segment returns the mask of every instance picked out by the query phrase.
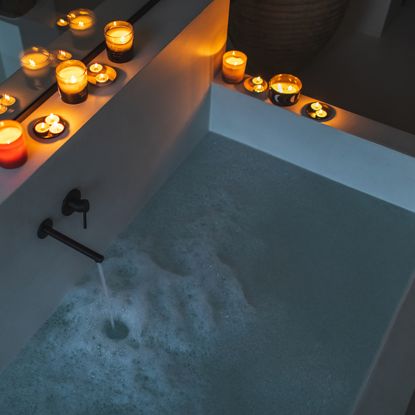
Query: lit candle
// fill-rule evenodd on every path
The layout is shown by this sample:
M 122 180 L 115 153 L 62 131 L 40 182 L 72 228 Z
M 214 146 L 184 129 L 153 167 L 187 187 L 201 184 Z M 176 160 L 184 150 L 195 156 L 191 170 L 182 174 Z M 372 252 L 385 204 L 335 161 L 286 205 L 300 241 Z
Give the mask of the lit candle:
M 239 83 L 243 81 L 245 75 L 245 71 L 247 62 L 247 56 L 243 53 L 239 51 L 229 51 L 224 54 L 223 59 L 222 72 L 223 78 L 225 82 L 232 83 Z
M 104 83 L 108 82 L 109 78 L 108 74 L 104 73 L 103 73 L 96 75 L 96 77 L 95 78 L 98 83 Z
M 253 77 L 247 78 L 244 82 L 244 86 L 246 90 L 252 94 L 258 95 L 262 94 L 267 91 L 268 85 L 268 83 L 260 76 L 255 76 L 257 77 Z
M 9 108 L 1 104 L 0 105 L 0 115 L 6 113 L 8 109 Z
M 16 98 L 8 94 L 4 94 L 0 100 L 0 104 L 7 107 L 14 105 L 16 101 Z
M 50 115 L 45 118 L 45 122 L 50 125 L 51 125 L 60 121 L 60 117 L 59 116 L 52 113 Z
M 317 111 L 316 110 L 316 115 L 319 119 L 323 119 L 327 117 L 328 115 L 327 111 L 326 111 L 322 109 L 321 109 Z
M 0 121 L 0 166 L 6 168 L 15 168 L 19 167 L 27 161 L 27 151 L 24 131 L 22 126 L 19 122 L 11 120 L 6 120 L 4 121 Z
M 112 21 L 106 25 L 104 30 L 107 52 L 109 59 L 114 62 L 126 62 L 132 59 L 133 55 L 134 29 L 130 23 L 123 21 Z
M 323 108 L 320 102 L 315 102 L 310 105 L 311 107 L 314 111 L 318 111 L 322 109 Z
M 89 66 L 89 70 L 94 73 L 100 73 L 103 69 L 103 65 L 102 65 L 98 63 L 94 63 Z
M 77 9 L 68 13 L 69 26 L 71 30 L 78 31 L 85 31 L 92 28 L 95 24 L 96 18 L 95 20 L 95 15 L 93 11 L 88 9 Z
M 72 54 L 70 52 L 63 50 L 58 50 L 54 52 L 54 57 L 55 55 L 56 59 L 62 62 L 68 60 L 72 58 Z
M 270 82 L 269 97 L 272 103 L 276 105 L 284 106 L 288 106 L 293 105 L 298 102 L 302 88 L 302 84 L 299 78 L 289 74 L 279 74 L 272 78 Z
M 49 132 L 50 126 L 48 123 L 42 122 L 40 122 L 36 124 L 34 128 L 37 133 L 41 135 L 45 135 Z
M 50 53 L 46 49 L 39 47 L 33 47 L 23 52 L 20 58 L 21 65 L 25 74 L 29 77 L 42 77 L 47 75 L 49 70 L 50 58 Z
M 63 124 L 58 122 L 56 122 L 52 124 L 49 129 L 50 132 L 55 135 L 62 133 L 64 129 L 65 128 Z
M 67 19 L 63 18 L 59 18 L 56 22 L 56 25 L 59 27 L 64 28 L 62 27 L 67 27 L 69 25 L 69 21 Z
M 69 60 L 59 64 L 56 69 L 56 76 L 61 98 L 65 102 L 71 104 L 77 104 L 83 102 L 87 99 L 88 93 L 87 85 L 88 87 L 87 68 L 81 61 L 73 60 Z

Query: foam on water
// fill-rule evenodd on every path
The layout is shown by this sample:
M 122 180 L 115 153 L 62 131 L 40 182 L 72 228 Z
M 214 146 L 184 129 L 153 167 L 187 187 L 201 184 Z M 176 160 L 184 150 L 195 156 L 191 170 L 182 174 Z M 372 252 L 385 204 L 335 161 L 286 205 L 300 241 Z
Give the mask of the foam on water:
M 0 414 L 133 415 L 139 414 L 244 415 L 339 415 L 348 414 L 385 328 L 412 271 L 415 222 L 413 215 L 340 186 L 273 158 L 220 137 L 209 136 L 124 233 L 110 247 L 104 263 L 115 321 L 123 322 L 128 329 L 128 336 L 123 340 L 107 338 L 104 328 L 107 317 L 107 303 L 101 295 L 94 270 L 66 296 L 59 308 L 11 365 L 0 376 Z M 380 289 L 373 295 L 374 281 Z

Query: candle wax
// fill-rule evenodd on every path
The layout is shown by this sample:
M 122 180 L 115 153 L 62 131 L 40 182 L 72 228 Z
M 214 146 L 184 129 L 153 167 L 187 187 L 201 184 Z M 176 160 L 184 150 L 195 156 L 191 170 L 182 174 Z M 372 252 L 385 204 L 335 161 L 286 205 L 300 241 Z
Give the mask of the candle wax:
M 68 94 L 75 94 L 79 93 L 84 90 L 87 85 L 87 77 L 83 68 L 79 66 L 69 66 L 60 70 L 58 74 L 59 78 L 58 79 L 59 88 L 64 92 Z
M 13 97 L 7 94 L 4 94 L 0 101 L 0 104 L 4 106 L 11 106 L 16 102 L 16 98 Z
M 60 134 L 64 129 L 65 128 L 63 124 L 55 122 L 50 126 L 49 131 L 53 134 Z
M 232 56 L 225 59 L 225 62 L 230 65 L 235 66 L 243 65 L 244 64 L 244 60 L 241 58 Z
M 299 87 L 295 84 L 288 82 L 280 82 L 276 83 L 271 86 L 276 92 L 283 94 L 294 94 L 300 92 Z
M 37 133 L 44 134 L 48 132 L 50 127 L 49 124 L 48 124 L 44 122 L 41 122 L 35 125 L 35 130 Z
M 60 117 L 52 113 L 53 114 L 51 114 L 45 118 L 45 122 L 50 125 L 54 124 L 55 123 L 60 121 Z
M 318 102 L 315 102 L 311 104 L 311 108 L 315 111 L 318 111 L 322 109 L 322 105 Z
M 102 71 L 103 69 L 103 65 L 102 65 L 98 63 L 93 63 L 95 64 L 90 65 L 89 70 L 94 73 L 98 73 Z
M 132 48 L 133 42 L 133 35 L 132 31 L 128 28 L 124 27 L 116 27 L 109 29 L 106 33 L 106 41 L 107 45 L 112 51 L 117 52 L 127 51 Z
M 100 74 L 98 74 L 95 78 L 98 83 L 104 83 L 108 81 L 109 79 L 109 78 L 108 74 L 104 73 Z
M 325 110 L 321 109 L 322 110 L 318 110 L 316 113 L 316 116 L 319 118 L 326 118 L 328 114 Z
M 0 128 L 0 144 L 10 144 L 19 139 L 22 134 L 22 130 L 16 127 L 3 127 L 5 128 Z

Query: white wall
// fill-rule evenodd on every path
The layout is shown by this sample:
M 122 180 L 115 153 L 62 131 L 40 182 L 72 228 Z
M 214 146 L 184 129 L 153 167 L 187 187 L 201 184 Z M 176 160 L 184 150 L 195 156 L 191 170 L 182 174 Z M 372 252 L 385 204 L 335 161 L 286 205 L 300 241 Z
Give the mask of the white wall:
M 114 237 L 129 223 L 139 210 L 208 130 L 209 104 L 209 89 L 221 50 L 226 41 L 228 8 L 228 0 L 214 0 L 186 29 L 179 16 L 169 16 L 183 26 L 183 31 L 147 66 L 136 76 L 52 157 L 0 206 L 0 261 L 1 265 L 0 286 L 0 331 L 2 338 L 0 345 L 0 368 L 5 366 L 54 310 L 63 295 L 92 262 L 52 239 L 38 240 L 35 234 L 39 223 L 48 216 L 53 218 L 58 229 L 96 250 L 103 251 Z M 65 193 L 78 186 L 91 203 L 89 230 L 81 230 L 81 217 L 77 215 L 64 219 L 60 214 L 60 206 Z M 159 3 L 150 13 L 160 13 L 161 8 L 171 5 L 172 1 Z

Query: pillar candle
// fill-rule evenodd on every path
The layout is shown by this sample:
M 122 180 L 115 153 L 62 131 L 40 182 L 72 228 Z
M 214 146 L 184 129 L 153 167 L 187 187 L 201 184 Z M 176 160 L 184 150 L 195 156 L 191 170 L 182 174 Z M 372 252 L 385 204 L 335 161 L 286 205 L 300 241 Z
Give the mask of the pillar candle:
M 19 167 L 25 163 L 27 159 L 27 150 L 24 130 L 22 126 L 19 122 L 11 120 L 6 120 L 4 121 L 0 121 L 0 165 L 1 167 L 10 169 Z

